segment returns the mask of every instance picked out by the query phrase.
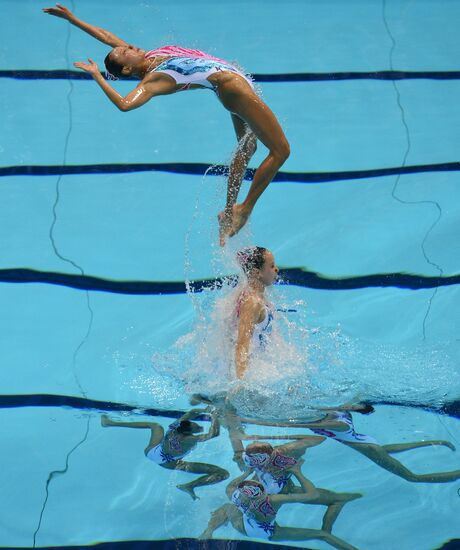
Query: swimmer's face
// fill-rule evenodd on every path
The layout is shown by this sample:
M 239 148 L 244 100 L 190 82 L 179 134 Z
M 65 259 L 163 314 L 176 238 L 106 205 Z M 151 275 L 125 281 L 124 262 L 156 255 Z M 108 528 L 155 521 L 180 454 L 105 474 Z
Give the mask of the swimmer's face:
M 131 45 L 121 46 L 114 47 L 110 55 L 111 59 L 124 66 L 124 67 L 133 68 L 139 65 L 144 59 L 144 50 L 135 47 Z
M 272 285 L 277 278 L 279 270 L 275 262 L 274 256 L 271 252 L 267 250 L 264 254 L 265 261 L 263 267 L 259 271 L 260 280 L 267 286 Z

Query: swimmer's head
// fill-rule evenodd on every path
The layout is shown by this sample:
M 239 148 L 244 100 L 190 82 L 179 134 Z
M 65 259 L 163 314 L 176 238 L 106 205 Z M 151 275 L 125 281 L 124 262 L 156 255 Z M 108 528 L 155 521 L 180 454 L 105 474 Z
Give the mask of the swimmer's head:
M 140 76 L 140 70 L 145 60 L 144 51 L 131 45 L 127 45 L 125 46 L 118 46 L 112 49 L 110 53 L 106 57 L 104 61 L 107 73 L 112 79 L 125 78 L 132 76 Z
M 276 266 L 273 254 L 267 248 L 255 246 L 257 247 L 247 247 L 240 250 L 237 254 L 237 260 L 243 271 L 248 278 L 258 280 L 266 286 L 270 286 L 276 279 L 278 275 L 278 267 Z
M 203 431 L 203 428 L 198 424 L 194 422 L 188 420 L 184 420 L 179 423 L 179 424 L 176 429 L 176 433 L 177 432 L 184 435 L 190 435 L 195 433 L 199 433 Z
M 357 408 L 351 409 L 354 411 L 363 414 L 367 415 L 372 413 L 376 411 L 375 410 L 374 408 L 371 404 L 364 402 L 358 405 L 354 406 Z
M 270 455 L 272 454 L 273 450 L 273 448 L 271 444 L 267 442 L 259 441 L 261 442 L 256 442 L 249 444 L 246 448 L 246 453 L 250 455 L 252 454 L 259 453 L 264 453 Z
M 269 443 L 263 442 L 257 442 L 251 444 L 247 446 L 245 451 L 242 455 L 243 462 L 250 468 L 261 469 L 268 467 L 273 451 L 273 447 Z
M 253 499 L 258 498 L 265 495 L 265 490 L 263 485 L 259 482 L 252 480 L 246 480 L 237 485 L 241 495 L 243 495 L 248 498 Z

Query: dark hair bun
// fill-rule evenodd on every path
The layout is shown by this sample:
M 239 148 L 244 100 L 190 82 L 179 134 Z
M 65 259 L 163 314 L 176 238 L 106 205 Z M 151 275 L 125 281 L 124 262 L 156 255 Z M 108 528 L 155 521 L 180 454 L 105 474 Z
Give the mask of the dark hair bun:
M 249 275 L 253 270 L 258 269 L 262 269 L 265 261 L 265 253 L 267 249 L 263 247 L 256 246 L 254 247 L 246 247 L 242 249 L 237 253 L 236 257 L 239 264 L 243 270 L 246 275 Z

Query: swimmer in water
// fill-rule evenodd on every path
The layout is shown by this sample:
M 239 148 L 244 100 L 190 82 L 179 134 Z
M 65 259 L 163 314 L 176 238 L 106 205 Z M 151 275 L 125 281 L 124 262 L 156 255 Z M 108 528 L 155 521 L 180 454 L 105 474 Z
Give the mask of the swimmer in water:
M 205 539 L 211 539 L 215 530 L 230 521 L 233 527 L 241 533 L 249 537 L 272 541 L 294 541 L 321 540 L 338 549 L 351 550 L 355 547 L 330 533 L 338 513 L 332 514 L 326 519 L 329 509 L 324 516 L 322 529 L 313 529 L 281 526 L 276 521 L 277 512 L 283 504 L 303 503 L 308 504 L 325 504 L 321 501 L 319 490 L 301 474 L 302 460 L 298 460 L 290 469 L 293 476 L 297 478 L 300 484 L 300 491 L 294 494 L 268 494 L 260 482 L 246 479 L 252 472 L 251 468 L 232 481 L 226 488 L 227 496 L 232 503 L 225 504 L 213 512 L 206 529 L 198 538 Z
M 178 420 L 170 425 L 165 434 L 161 424 L 150 422 L 123 422 L 111 420 L 106 414 L 101 417 L 101 426 L 106 427 L 124 427 L 151 430 L 150 440 L 144 452 L 147 458 L 164 468 L 169 469 L 204 475 L 189 483 L 177 485 L 177 488 L 189 494 L 193 500 L 198 498 L 194 491 L 198 487 L 214 484 L 226 479 L 230 476 L 227 470 L 211 464 L 183 461 L 184 457 L 193 450 L 198 443 L 206 441 L 218 436 L 220 431 L 219 423 L 216 415 L 212 415 L 211 425 L 208 434 L 196 435 L 202 432 L 203 428 L 195 422 L 191 421 L 202 414 L 209 411 L 200 409 L 193 409 L 184 415 Z
M 250 422 L 256 424 L 283 427 L 297 427 L 308 428 L 315 434 L 333 439 L 357 451 L 382 468 L 410 482 L 429 483 L 446 483 L 460 479 L 460 470 L 419 474 L 414 473 L 391 455 L 397 453 L 429 446 L 444 446 L 455 452 L 455 447 L 451 442 L 443 440 L 430 440 L 406 443 L 380 445 L 376 439 L 371 436 L 357 433 L 354 428 L 351 411 L 367 415 L 375 411 L 371 405 L 363 403 L 354 405 L 349 404 L 335 409 L 321 409 L 327 414 L 324 418 L 318 421 L 307 423 L 267 423 L 255 420 Z M 296 438 L 301 436 L 290 436 Z M 243 422 L 247 419 L 242 418 Z
M 236 332 L 235 351 L 236 378 L 242 379 L 247 371 L 250 358 L 255 351 L 263 349 L 267 346 L 272 329 L 272 325 L 274 317 L 274 309 L 265 296 L 265 289 L 274 283 L 278 275 L 278 271 L 273 254 L 265 248 L 256 246 L 240 250 L 237 255 L 237 260 L 247 278 L 247 282 L 242 288 L 237 297 L 235 311 Z
M 290 154 L 289 144 L 279 123 L 274 114 L 255 92 L 252 80 L 233 64 L 200 51 L 176 46 L 166 46 L 150 50 L 134 47 L 110 32 L 80 20 L 64 6 L 56 3 L 56 7 L 44 8 L 45 13 L 64 19 L 113 49 L 105 59 L 106 72 L 112 79 L 133 77 L 141 81 L 136 88 L 123 98 L 104 78 L 94 60 L 88 59 L 89 63 L 77 62 L 73 65 L 89 73 L 114 105 L 123 112 L 139 108 L 154 97 L 192 89 L 212 89 L 221 103 L 230 113 L 237 138 L 238 146 L 230 165 L 225 209 L 218 216 L 221 247 L 225 244 L 226 238 L 235 235 L 246 223 L 257 201 Z M 256 149 L 258 139 L 268 148 L 268 154 L 255 172 L 248 194 L 241 203 L 236 202 L 248 164 Z

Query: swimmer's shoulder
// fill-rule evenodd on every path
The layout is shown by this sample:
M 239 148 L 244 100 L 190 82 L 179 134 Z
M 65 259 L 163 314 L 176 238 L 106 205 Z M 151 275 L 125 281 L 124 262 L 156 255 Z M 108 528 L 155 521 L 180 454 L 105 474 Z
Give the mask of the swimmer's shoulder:
M 251 292 L 246 291 L 242 291 L 238 300 L 240 313 L 244 311 L 245 312 L 250 312 L 253 316 L 258 318 L 258 322 L 261 322 L 265 316 L 265 302 L 258 296 Z

